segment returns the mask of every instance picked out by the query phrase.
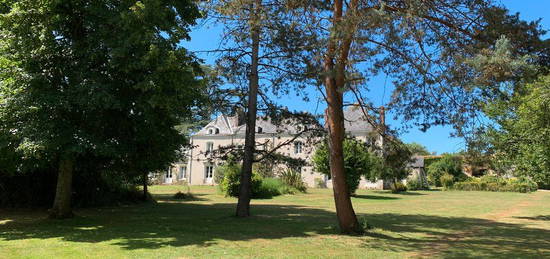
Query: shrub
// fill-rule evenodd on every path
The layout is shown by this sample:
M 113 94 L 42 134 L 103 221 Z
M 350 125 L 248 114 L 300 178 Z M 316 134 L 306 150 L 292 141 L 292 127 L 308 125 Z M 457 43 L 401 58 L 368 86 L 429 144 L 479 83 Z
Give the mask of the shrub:
M 524 193 L 536 191 L 538 187 L 536 183 L 530 179 L 521 177 L 517 178 L 505 179 L 500 177 L 494 176 L 485 176 L 478 178 L 472 177 L 467 180 L 462 182 L 458 182 L 453 185 L 452 189 L 458 190 L 471 191 L 484 191 L 507 192 L 520 192 Z
M 227 196 L 234 197 L 238 197 L 239 193 L 240 183 L 240 176 L 241 172 L 240 168 L 234 164 L 227 164 L 224 172 L 224 177 L 220 185 L 221 191 Z M 252 193 L 252 199 L 259 193 L 262 182 L 261 176 L 255 172 L 253 172 L 252 175 L 251 187 Z
M 461 157 L 449 154 L 446 154 L 440 159 L 430 164 L 427 168 L 428 179 L 431 184 L 441 188 L 442 184 L 440 178 L 446 173 L 453 175 L 456 181 L 463 177 L 462 168 L 462 162 Z
M 407 186 L 400 182 L 396 182 L 398 183 L 393 184 L 391 189 L 392 193 L 398 193 L 402 192 L 407 191 Z
M 406 185 L 408 190 L 428 190 L 429 188 L 429 186 L 423 181 L 417 177 L 413 178 L 408 180 Z
M 359 219 L 359 223 L 364 231 L 365 231 L 375 228 L 368 222 L 367 218 L 363 217 L 360 217 Z
M 189 199 L 193 199 L 194 197 L 191 193 L 187 192 L 189 193 L 186 193 L 179 191 L 175 194 L 174 194 L 173 198 L 175 199 L 184 200 Z
M 302 179 L 301 175 L 298 171 L 289 169 L 282 172 L 280 176 L 281 181 L 286 185 L 287 185 L 294 188 L 300 192 L 306 193 L 307 189 L 307 188 L 305 184 Z
M 440 178 L 441 185 L 446 189 L 448 189 L 452 187 L 454 183 L 454 176 L 448 173 L 444 173 Z
M 259 189 L 255 191 L 253 191 L 253 197 L 255 198 L 266 199 L 272 198 L 274 196 L 282 195 L 281 190 L 284 186 L 284 183 L 278 179 L 272 178 L 266 178 L 261 181 L 261 183 Z
M 361 176 L 365 176 L 368 179 L 373 179 L 376 172 L 377 160 L 379 158 L 368 149 L 364 142 L 355 139 L 347 138 L 343 141 L 344 168 L 344 172 L 350 195 L 351 194 L 355 193 L 356 189 L 358 188 Z M 316 171 L 328 176 L 330 175 L 330 170 L 329 159 L 330 155 L 327 143 L 324 141 L 319 145 L 318 145 L 312 159 L 313 164 Z
M 537 190 L 538 189 L 538 185 L 532 180 L 528 178 L 524 177 L 518 177 L 520 178 L 516 178 L 508 179 L 507 186 L 508 184 L 508 191 L 519 192 L 524 193 L 533 192 Z

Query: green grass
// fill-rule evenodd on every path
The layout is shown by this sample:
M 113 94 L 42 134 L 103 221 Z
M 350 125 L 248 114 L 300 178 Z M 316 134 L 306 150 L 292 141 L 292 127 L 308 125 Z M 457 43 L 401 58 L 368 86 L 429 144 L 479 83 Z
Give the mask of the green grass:
M 394 194 L 383 191 L 371 191 L 359 190 L 353 201 L 357 214 L 375 228 L 363 236 L 344 236 L 338 234 L 331 189 L 310 189 L 307 194 L 285 195 L 266 200 L 253 200 L 252 205 L 252 217 L 243 219 L 233 217 L 236 199 L 224 197 L 217 192 L 215 187 L 192 186 L 193 200 L 172 200 L 173 194 L 180 190 L 186 192 L 182 186 L 152 186 L 151 191 L 159 203 L 118 207 L 76 210 L 77 218 L 61 221 L 45 219 L 46 211 L 12 210 L 0 210 L 0 258 L 217 258 L 221 257 L 302 258 L 336 257 L 341 258 L 402 258 L 406 257 L 485 258 L 537 258 L 550 257 L 550 192 L 538 192 L 530 194 L 450 191 L 423 191 Z

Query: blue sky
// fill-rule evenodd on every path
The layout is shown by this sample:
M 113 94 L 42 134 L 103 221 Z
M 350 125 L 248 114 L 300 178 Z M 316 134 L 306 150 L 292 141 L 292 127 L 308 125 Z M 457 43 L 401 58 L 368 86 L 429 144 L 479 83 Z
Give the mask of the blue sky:
M 407 132 L 403 132 L 400 136 L 405 142 L 417 142 L 426 146 L 430 151 L 434 151 L 438 153 L 451 152 L 456 152 L 465 148 L 464 143 L 462 139 L 449 137 L 452 128 L 439 126 L 430 128 L 427 132 L 422 132 L 416 129 L 411 129 Z M 183 43 L 183 46 L 194 52 L 208 64 L 212 64 L 217 56 L 201 52 L 218 48 L 219 43 L 220 29 L 214 26 L 209 26 L 203 25 L 194 28 L 191 34 L 191 41 Z M 511 13 L 519 12 L 522 19 L 530 21 L 531 20 L 542 19 L 541 23 L 544 29 L 550 29 L 550 0 L 496 0 L 513 12 Z M 302 101 L 301 98 L 294 96 L 285 96 L 278 100 L 279 103 L 288 107 L 292 110 L 315 112 L 320 113 L 326 107 L 321 100 L 317 106 L 317 100 L 322 97 L 317 91 L 312 89 L 309 93 L 310 98 L 312 101 L 308 103 Z M 376 105 L 379 106 L 387 103 L 391 94 L 392 88 L 390 79 L 386 80 L 385 76 L 378 76 L 370 80 L 371 90 L 366 96 Z M 395 127 L 400 125 L 400 121 L 388 120 L 388 124 Z

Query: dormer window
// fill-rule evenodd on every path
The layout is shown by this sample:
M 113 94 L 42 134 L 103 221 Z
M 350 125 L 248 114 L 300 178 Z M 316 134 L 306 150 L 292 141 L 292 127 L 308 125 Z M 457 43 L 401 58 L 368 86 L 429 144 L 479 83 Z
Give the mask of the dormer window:
M 211 127 L 213 128 L 209 128 L 207 132 L 208 135 L 219 134 L 219 132 L 220 132 L 218 128 Z
M 261 127 L 257 127 L 257 133 L 262 133 L 263 132 L 263 128 Z

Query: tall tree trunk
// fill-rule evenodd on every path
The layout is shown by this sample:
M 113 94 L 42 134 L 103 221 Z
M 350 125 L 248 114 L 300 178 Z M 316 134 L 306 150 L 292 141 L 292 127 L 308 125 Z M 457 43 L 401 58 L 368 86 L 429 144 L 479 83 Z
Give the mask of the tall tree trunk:
M 246 122 L 246 130 L 244 152 L 243 162 L 241 170 L 239 194 L 238 202 L 236 212 L 236 217 L 248 217 L 250 214 L 251 186 L 252 170 L 252 166 L 254 158 L 255 140 L 255 134 L 257 110 L 257 97 L 259 85 L 258 64 L 259 66 L 259 51 L 260 31 L 258 17 L 258 12 L 261 4 L 261 0 L 256 0 L 253 7 L 251 9 L 256 11 L 251 16 L 251 36 L 252 44 L 251 65 L 249 78 L 248 104 Z
M 50 212 L 50 218 L 54 218 L 58 219 L 69 218 L 73 216 L 71 205 L 72 187 L 72 180 L 74 168 L 74 159 L 67 157 L 62 157 L 59 163 L 58 176 L 57 180 L 56 193 L 53 206 Z
M 143 187 L 143 200 L 146 201 L 147 201 L 148 197 L 148 173 L 144 172 L 146 173 L 143 173 L 143 177 L 142 181 Z
M 327 122 L 329 133 L 330 167 L 332 179 L 335 204 L 339 226 L 342 233 L 351 234 L 356 234 L 364 232 L 359 224 L 351 202 L 349 190 L 346 181 L 344 167 L 343 142 L 345 135 L 343 105 L 343 88 L 345 84 L 345 69 L 353 32 L 348 32 L 344 37 L 340 45 L 335 38 L 330 40 L 324 62 L 326 96 L 328 105 L 327 118 Z M 342 16 L 343 6 L 342 0 L 335 0 L 334 5 L 333 28 L 337 28 Z M 338 45 L 340 54 L 337 59 L 336 49 Z M 350 8 L 355 6 L 356 1 L 352 1 Z M 336 59 L 338 63 L 333 62 Z

